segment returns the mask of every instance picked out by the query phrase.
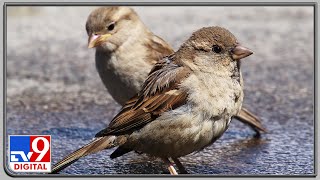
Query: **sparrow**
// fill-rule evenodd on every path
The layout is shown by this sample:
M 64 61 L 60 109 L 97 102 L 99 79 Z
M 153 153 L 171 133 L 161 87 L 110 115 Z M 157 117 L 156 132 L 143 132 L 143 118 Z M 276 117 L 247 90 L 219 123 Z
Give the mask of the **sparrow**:
M 102 150 L 117 147 L 117 149 L 109 156 L 113 159 L 132 151 L 142 152 L 154 157 L 161 158 L 168 168 L 171 174 L 178 174 L 168 158 L 178 160 L 178 158 L 201 150 L 210 145 L 220 138 L 227 129 L 233 116 L 237 115 L 241 109 L 244 95 L 240 67 L 240 60 L 252 54 L 251 50 L 241 45 L 233 34 L 224 28 L 215 26 L 202 28 L 194 32 L 188 40 L 174 53 L 159 60 L 152 69 L 138 94 L 127 101 L 120 111 L 112 120 L 106 128 L 97 133 L 93 141 L 67 156 L 53 167 L 52 173 L 56 173 L 68 166 L 80 158 Z
M 128 100 L 140 91 L 144 82 L 153 66 L 165 56 L 171 55 L 174 51 L 172 47 L 161 38 L 153 34 L 144 24 L 140 19 L 138 15 L 132 8 L 120 6 L 114 6 L 110 7 L 101 7 L 94 10 L 89 16 L 86 23 L 86 29 L 88 36 L 88 48 L 96 48 L 95 60 L 96 68 L 103 83 L 114 100 L 123 106 L 127 100 Z M 255 131 L 257 136 L 260 136 L 260 132 L 266 132 L 266 130 L 262 125 L 260 119 L 252 113 L 244 108 L 237 114 L 235 118 L 248 125 Z

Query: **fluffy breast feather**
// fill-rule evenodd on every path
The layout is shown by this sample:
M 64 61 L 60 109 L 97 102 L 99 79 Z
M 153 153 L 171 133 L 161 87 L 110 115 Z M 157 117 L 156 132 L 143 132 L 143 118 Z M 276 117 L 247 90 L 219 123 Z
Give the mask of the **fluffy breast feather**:
M 204 73 L 202 74 L 192 75 L 188 78 L 181 84 L 181 88 L 187 89 L 188 95 L 188 100 L 194 104 L 196 111 L 202 112 L 206 114 L 209 118 L 218 116 L 224 113 L 226 113 L 231 116 L 236 115 L 240 109 L 241 103 L 235 103 L 235 101 L 242 101 L 241 99 L 243 95 L 242 88 L 239 83 L 235 80 L 230 78 L 215 76 L 210 77 L 210 74 Z

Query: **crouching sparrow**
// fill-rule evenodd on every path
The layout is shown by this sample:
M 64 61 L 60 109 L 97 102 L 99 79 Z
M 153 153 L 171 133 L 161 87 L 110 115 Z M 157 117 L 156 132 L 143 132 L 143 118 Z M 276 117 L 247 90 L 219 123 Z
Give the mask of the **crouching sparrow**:
M 97 133 L 93 141 L 67 156 L 53 167 L 52 173 L 56 173 L 82 157 L 108 148 L 117 147 L 110 157 L 115 158 L 131 151 L 137 151 L 163 159 L 171 174 L 177 174 L 168 158 L 176 159 L 196 151 L 199 151 L 215 142 L 227 129 L 233 116 L 237 115 L 241 109 L 243 98 L 243 92 L 240 68 L 240 59 L 251 55 L 252 51 L 239 44 L 236 38 L 226 29 L 219 27 L 207 27 L 194 32 L 190 38 L 173 54 L 162 59 L 154 66 L 138 94 L 126 102 L 120 111 L 106 128 Z M 113 41 L 112 36 L 109 41 Z

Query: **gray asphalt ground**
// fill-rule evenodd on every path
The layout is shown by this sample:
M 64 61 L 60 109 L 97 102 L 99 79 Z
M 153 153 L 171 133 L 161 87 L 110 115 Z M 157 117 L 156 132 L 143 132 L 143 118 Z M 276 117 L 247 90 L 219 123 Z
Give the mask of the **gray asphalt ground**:
M 314 40 L 313 7 L 240 7 L 134 7 L 145 23 L 154 33 L 162 37 L 176 48 L 196 30 L 202 27 L 216 25 L 222 26 L 233 32 L 240 42 L 253 50 L 254 54 L 243 61 L 242 69 L 245 82 L 245 97 L 244 106 L 259 116 L 269 132 L 256 139 L 253 130 L 234 120 L 223 137 L 203 151 L 180 158 L 190 174 L 236 175 L 309 175 L 314 173 L 314 91 Z M 87 36 L 85 30 L 85 24 L 88 14 L 96 7 L 9 7 L 7 23 L 7 100 L 6 130 L 8 135 L 19 134 L 52 134 L 52 162 L 56 162 L 69 153 L 90 141 L 99 130 L 105 127 L 120 108 L 112 99 L 103 85 L 95 69 L 93 49 L 87 49 Z M 82 159 L 60 173 L 63 174 L 169 174 L 160 160 L 132 153 L 111 161 L 109 157 L 111 149 Z

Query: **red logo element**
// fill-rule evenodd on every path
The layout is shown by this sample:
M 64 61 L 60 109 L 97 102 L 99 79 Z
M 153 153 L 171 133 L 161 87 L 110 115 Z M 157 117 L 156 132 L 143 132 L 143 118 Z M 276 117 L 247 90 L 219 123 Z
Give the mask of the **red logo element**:
M 51 137 L 49 136 L 30 136 L 30 152 L 33 152 L 31 158 L 30 157 L 30 162 L 51 162 L 50 146 L 51 142 Z

